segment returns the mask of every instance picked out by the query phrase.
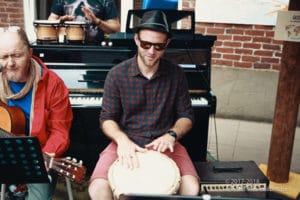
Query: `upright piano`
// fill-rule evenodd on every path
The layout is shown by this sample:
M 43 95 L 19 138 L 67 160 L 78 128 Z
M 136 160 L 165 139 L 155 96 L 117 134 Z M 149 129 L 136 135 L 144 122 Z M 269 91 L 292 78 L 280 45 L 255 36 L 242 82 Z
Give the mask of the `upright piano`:
M 104 46 L 98 45 L 48 43 L 38 43 L 32 44 L 33 53 L 45 62 L 48 67 L 56 72 L 64 81 L 69 90 L 71 103 L 74 116 L 70 134 L 71 140 L 70 148 L 65 154 L 82 160 L 87 169 L 87 175 L 91 174 L 98 159 L 100 153 L 110 141 L 100 130 L 99 117 L 101 107 L 104 84 L 107 72 L 116 64 L 126 59 L 133 57 L 136 53 L 136 48 L 133 38 L 133 33 L 129 31 L 109 35 L 106 41 L 108 45 Z M 208 128 L 210 115 L 216 113 L 216 97 L 211 88 L 211 48 L 216 40 L 215 36 L 181 32 L 174 32 L 172 35 L 172 41 L 164 56 L 183 67 L 187 77 L 193 107 L 195 116 L 195 123 L 192 129 L 185 137 L 181 139 L 182 144 L 186 147 L 193 161 L 206 161 Z

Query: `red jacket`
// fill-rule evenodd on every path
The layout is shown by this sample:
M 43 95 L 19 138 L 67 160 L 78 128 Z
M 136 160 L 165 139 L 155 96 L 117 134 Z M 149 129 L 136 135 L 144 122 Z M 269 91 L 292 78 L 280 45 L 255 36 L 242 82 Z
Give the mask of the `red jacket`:
M 60 156 L 68 149 L 70 142 L 69 132 L 71 127 L 73 116 L 72 110 L 69 99 L 69 93 L 67 88 L 64 83 L 57 74 L 47 68 L 43 62 L 39 58 L 35 57 L 34 58 L 43 68 L 43 73 L 41 79 L 39 80 L 36 92 L 33 95 L 33 100 L 32 105 L 35 106 L 31 109 L 30 122 L 30 135 L 38 138 L 42 147 L 42 152 L 54 153 L 58 156 Z

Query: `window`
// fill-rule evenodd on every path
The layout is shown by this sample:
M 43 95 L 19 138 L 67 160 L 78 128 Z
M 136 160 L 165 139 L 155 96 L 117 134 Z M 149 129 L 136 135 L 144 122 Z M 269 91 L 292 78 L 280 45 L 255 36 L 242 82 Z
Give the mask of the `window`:
M 23 0 L 24 10 L 24 14 L 25 28 L 28 35 L 30 41 L 33 42 L 36 40 L 35 29 L 34 31 L 33 21 L 36 20 L 45 20 L 49 17 L 51 5 L 53 0 Z M 133 9 L 134 1 L 135 0 L 115 0 L 118 10 L 120 14 L 121 27 L 121 31 L 124 32 L 126 24 L 127 12 L 129 9 Z

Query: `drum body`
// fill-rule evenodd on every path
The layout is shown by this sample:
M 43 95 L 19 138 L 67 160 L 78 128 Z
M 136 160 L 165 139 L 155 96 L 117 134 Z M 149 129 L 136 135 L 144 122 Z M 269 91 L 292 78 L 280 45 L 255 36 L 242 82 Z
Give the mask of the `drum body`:
M 57 42 L 58 38 L 58 34 L 57 30 L 59 25 L 59 21 L 40 20 L 35 20 L 33 23 L 35 27 L 36 37 L 37 37 L 37 41 L 53 41 Z
M 85 39 L 85 30 L 86 24 L 85 22 L 77 21 L 67 21 L 66 23 L 65 21 L 65 26 L 66 40 L 68 43 L 71 42 L 79 42 L 84 43 Z
M 109 170 L 108 179 L 114 195 L 117 200 L 121 194 L 176 194 L 179 188 L 181 179 L 179 170 L 175 162 L 167 156 L 161 153 L 154 151 L 150 150 L 145 153 L 137 152 L 137 155 L 139 163 L 139 167 L 134 169 L 129 169 L 124 166 L 117 160 L 112 164 Z

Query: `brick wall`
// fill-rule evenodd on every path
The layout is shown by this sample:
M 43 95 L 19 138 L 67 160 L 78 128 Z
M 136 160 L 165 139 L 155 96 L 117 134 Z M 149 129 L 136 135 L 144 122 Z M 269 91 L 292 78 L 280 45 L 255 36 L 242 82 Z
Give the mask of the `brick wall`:
M 214 46 L 212 56 L 212 64 L 229 66 L 234 67 L 248 68 L 259 69 L 271 69 L 278 70 L 280 66 L 281 55 L 282 49 L 282 43 L 273 39 L 274 32 L 273 27 L 267 26 L 245 25 L 216 24 L 206 23 L 198 23 L 196 29 L 197 32 L 210 35 L 217 35 L 217 40 Z
M 274 33 L 274 26 L 250 25 L 224 24 L 220 23 L 201 23 L 197 22 L 195 26 L 196 33 L 201 33 L 207 35 L 216 35 L 217 39 L 212 51 L 212 65 L 217 65 L 234 67 L 255 69 L 274 70 L 279 70 L 280 66 L 282 50 L 282 42 L 273 39 Z M 195 6 L 195 0 L 183 0 L 183 10 L 192 10 Z
M 24 22 L 23 5 L 23 1 L 21 0 L 0 0 L 0 27 L 12 26 L 13 25 L 24 27 Z

